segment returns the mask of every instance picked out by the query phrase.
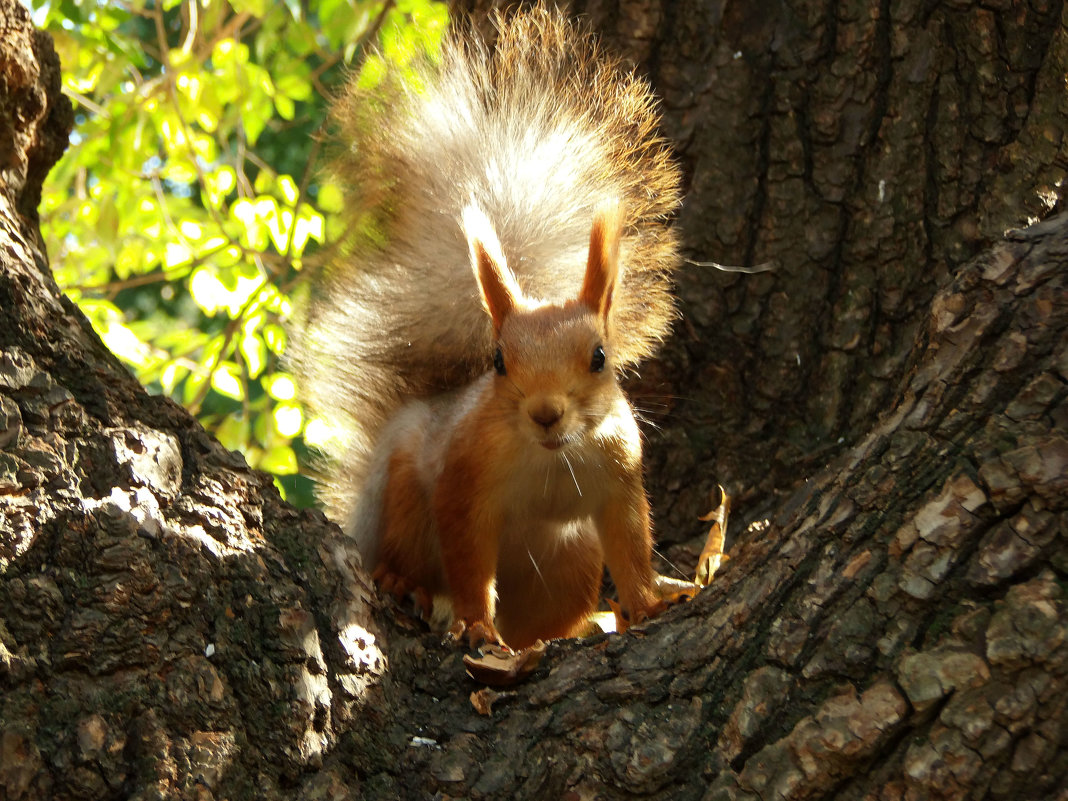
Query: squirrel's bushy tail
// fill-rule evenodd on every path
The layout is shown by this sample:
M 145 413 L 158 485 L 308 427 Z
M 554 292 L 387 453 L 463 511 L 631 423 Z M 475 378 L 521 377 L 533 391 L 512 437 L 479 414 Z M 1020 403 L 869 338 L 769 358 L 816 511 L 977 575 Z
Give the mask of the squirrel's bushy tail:
M 613 307 L 615 354 L 621 367 L 632 367 L 654 351 L 675 316 L 669 277 L 677 262 L 677 243 L 667 221 L 679 201 L 679 172 L 657 130 L 656 102 L 649 87 L 558 13 L 539 7 L 498 23 L 499 37 L 493 48 L 467 29 L 449 33 L 438 58 L 389 69 L 369 80 L 367 70 L 334 104 L 334 118 L 340 146 L 331 168 L 344 187 L 351 231 L 334 260 L 317 277 L 293 346 L 295 368 L 308 405 L 342 433 L 321 491 L 330 513 L 340 521 L 347 520 L 382 422 L 405 398 L 436 393 L 461 385 L 489 368 L 493 351 L 491 323 L 481 305 L 461 222 L 464 207 L 476 205 L 493 225 L 509 265 L 526 295 L 552 301 L 574 297 L 582 281 L 594 213 L 607 203 L 619 203 L 623 211 L 622 272 Z

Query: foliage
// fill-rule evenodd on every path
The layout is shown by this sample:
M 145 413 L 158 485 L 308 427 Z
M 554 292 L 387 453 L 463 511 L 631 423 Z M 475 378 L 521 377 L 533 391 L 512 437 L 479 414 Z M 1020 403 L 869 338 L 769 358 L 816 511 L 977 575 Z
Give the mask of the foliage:
M 279 363 L 286 344 L 284 324 L 301 270 L 337 231 L 340 193 L 316 172 L 327 100 L 371 41 L 394 56 L 433 48 L 445 24 L 444 5 L 426 0 L 319 0 L 273 4 L 262 0 L 129 0 L 120 4 L 99 0 L 34 1 L 35 21 L 52 35 L 63 63 L 65 91 L 75 104 L 77 123 L 67 154 L 50 175 L 41 204 L 42 225 L 57 281 L 82 309 L 106 343 L 148 387 L 170 395 L 190 409 L 229 448 L 241 450 L 251 464 L 280 476 L 294 476 L 304 437 L 313 445 L 315 427 L 303 418 L 293 379 Z M 294 500 L 308 502 L 303 484 Z M 297 486 L 290 477 L 281 485 L 292 491 Z

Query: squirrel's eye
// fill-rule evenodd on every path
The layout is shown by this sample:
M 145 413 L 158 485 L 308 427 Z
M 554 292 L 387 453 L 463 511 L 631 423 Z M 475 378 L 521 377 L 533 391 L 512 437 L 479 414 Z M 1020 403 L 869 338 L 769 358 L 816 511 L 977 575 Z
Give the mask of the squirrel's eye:
M 605 353 L 603 347 L 599 345 L 593 350 L 593 355 L 591 360 L 590 371 L 594 373 L 601 372 L 603 371 L 605 364 Z
M 498 347 L 494 353 L 493 364 L 497 374 L 502 376 L 506 375 L 506 370 L 501 349 Z

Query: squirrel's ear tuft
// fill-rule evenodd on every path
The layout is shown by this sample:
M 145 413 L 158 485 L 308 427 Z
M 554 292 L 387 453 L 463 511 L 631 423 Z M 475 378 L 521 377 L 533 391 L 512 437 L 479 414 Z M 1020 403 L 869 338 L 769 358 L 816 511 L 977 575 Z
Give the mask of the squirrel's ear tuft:
M 478 206 L 471 204 L 462 209 L 462 225 L 469 245 L 472 267 L 479 287 L 482 303 L 492 318 L 495 334 L 499 335 L 504 320 L 520 302 L 522 294 L 514 276 L 508 267 L 498 238 L 491 222 Z
M 606 328 L 619 269 L 619 255 L 623 216 L 621 203 L 616 200 L 601 206 L 596 213 L 591 231 L 588 259 L 584 281 L 578 299 L 595 313 Z

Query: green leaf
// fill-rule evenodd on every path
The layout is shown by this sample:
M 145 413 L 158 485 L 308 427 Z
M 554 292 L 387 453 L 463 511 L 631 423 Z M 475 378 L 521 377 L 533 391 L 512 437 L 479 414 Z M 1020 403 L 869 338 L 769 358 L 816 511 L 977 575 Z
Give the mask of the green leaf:
M 259 461 L 258 468 L 277 475 L 284 475 L 296 473 L 298 469 L 296 455 L 291 446 L 277 446 L 266 451 Z
M 271 397 L 279 401 L 290 401 L 295 399 L 296 395 L 296 385 L 292 376 L 285 373 L 275 373 L 265 377 L 264 382 L 266 390 Z
M 244 360 L 250 378 L 258 378 L 265 369 L 267 362 L 268 350 L 262 338 L 254 334 L 249 334 L 241 338 L 239 349 Z
M 237 365 L 231 362 L 224 362 L 219 365 L 212 374 L 211 385 L 214 390 L 227 397 L 237 400 L 243 400 L 245 396 L 243 384 L 240 377 L 240 371 Z
M 269 324 L 264 326 L 263 333 L 265 343 L 270 350 L 277 355 L 281 355 L 285 349 L 287 339 L 285 329 L 281 326 L 277 324 Z
M 343 195 L 311 161 L 330 95 L 346 77 L 349 59 L 384 5 L 378 0 L 234 0 L 196 0 L 197 24 L 191 32 L 178 10 L 182 0 L 160 0 L 165 25 L 156 29 L 147 0 L 111 4 L 102 0 L 30 0 L 36 21 L 50 33 L 63 63 L 63 83 L 74 104 L 77 124 L 66 153 L 50 174 L 40 204 L 42 231 L 56 277 L 110 346 L 148 387 L 189 405 L 229 448 L 242 449 L 250 463 L 290 472 L 295 468 L 290 438 L 305 422 L 296 401 L 300 392 L 280 366 L 287 342 L 284 320 L 293 314 L 289 293 L 302 291 L 299 270 L 309 250 L 358 223 L 347 215 Z M 418 0 L 403 0 L 389 12 L 382 31 L 397 51 L 428 52 L 445 5 Z M 361 73 L 368 81 L 382 65 L 371 60 Z M 424 32 L 403 31 L 416 21 Z
M 298 404 L 283 402 L 274 407 L 273 417 L 275 430 L 283 437 L 291 438 L 297 436 L 303 428 L 303 414 Z
M 229 415 L 215 429 L 215 433 L 221 444 L 231 450 L 243 450 L 249 443 L 249 427 L 248 422 L 242 415 Z

